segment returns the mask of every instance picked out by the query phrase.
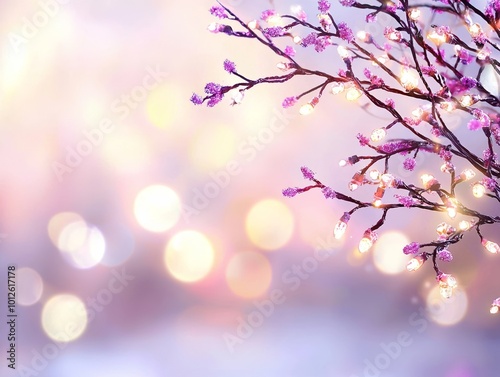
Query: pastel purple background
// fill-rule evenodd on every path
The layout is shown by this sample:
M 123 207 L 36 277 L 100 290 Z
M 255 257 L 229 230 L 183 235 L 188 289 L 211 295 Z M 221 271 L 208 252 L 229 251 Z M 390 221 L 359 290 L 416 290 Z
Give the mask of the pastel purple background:
M 294 290 L 283 274 L 313 255 L 319 239 L 331 238 L 333 226 L 348 206 L 335 200 L 326 202 L 318 191 L 290 199 L 281 197 L 281 188 L 304 185 L 299 168 L 307 164 L 325 183 L 344 192 L 354 167 L 338 168 L 338 160 L 358 152 L 365 153 L 358 145 L 354 134 L 386 125 L 385 121 L 361 110 L 359 105 L 327 95 L 310 117 L 299 117 L 296 107 L 289 111 L 290 123 L 280 124 L 281 100 L 308 88 L 305 79 L 283 86 L 262 86 L 248 92 L 242 106 L 229 107 L 229 97 L 215 108 L 194 107 L 188 100 L 193 91 L 201 93 L 205 82 L 232 83 L 234 79 L 221 69 L 225 58 L 235 61 L 239 71 L 251 77 L 279 73 L 274 66 L 281 60 L 255 42 L 210 34 L 205 27 L 214 20 L 207 11 L 212 1 L 182 2 L 151 0 L 104 1 L 60 3 L 58 10 L 38 33 L 15 50 L 9 33 L 20 33 L 25 17 L 31 19 L 42 8 L 38 2 L 1 2 L 0 9 L 1 58 L 0 63 L 0 178 L 0 233 L 7 235 L 0 245 L 0 269 L 4 277 L 7 264 L 35 269 L 43 279 L 44 290 L 37 304 L 18 308 L 18 365 L 29 365 L 50 341 L 40 324 L 43 305 L 53 295 L 70 292 L 85 301 L 107 286 L 113 270 L 125 269 L 136 278 L 88 325 L 83 335 L 62 350 L 35 374 L 44 377 L 123 376 L 291 376 L 422 376 L 465 377 L 498 375 L 499 317 L 487 313 L 491 300 L 499 295 L 498 258 L 485 254 L 473 233 L 453 248 L 455 260 L 446 268 L 456 276 L 468 297 L 468 309 L 462 320 L 452 326 L 441 326 L 418 311 L 425 308 L 428 292 L 435 284 L 430 265 L 412 274 L 386 275 L 377 269 L 371 257 L 356 259 L 355 247 L 364 230 L 378 220 L 378 212 L 372 210 L 356 212 L 344 241 L 333 241 L 331 255 Z M 192 206 L 197 190 L 202 190 L 229 161 L 238 161 L 239 172 L 196 216 L 181 219 L 165 233 L 151 233 L 139 226 L 133 212 L 135 196 L 145 187 L 158 183 L 174 189 L 183 204 Z M 127 258 L 113 267 L 100 264 L 90 269 L 78 269 L 68 264 L 46 234 L 49 221 L 56 213 L 73 211 L 100 230 L 106 239 L 106 253 L 126 251 Z M 217 256 L 209 274 L 200 281 L 188 285 L 171 277 L 163 263 L 165 245 L 177 233 L 187 229 L 201 232 L 212 242 Z M 275 199 L 287 205 L 293 216 L 293 234 L 284 247 L 266 252 L 251 242 L 245 229 L 245 219 L 252 206 L 264 199 Z M 270 263 L 273 279 L 268 289 L 257 298 L 244 299 L 229 288 L 224 274 L 233 255 L 246 251 L 258 253 Z M 68 151 L 83 139 L 83 130 L 95 129 L 103 118 L 111 118 L 116 127 L 60 183 L 53 169 L 53 161 L 65 161 Z M 410 240 L 424 242 L 433 239 L 435 225 L 446 220 L 445 215 L 399 210 L 390 213 L 385 229 L 403 231 Z M 287 299 L 231 353 L 223 334 L 236 332 L 240 318 L 246 318 L 277 288 Z M 158 87 L 121 118 L 112 108 L 112 102 L 141 84 L 151 66 L 167 73 Z M 403 334 L 411 339 L 379 374 L 366 371 L 367 363 L 384 362 L 385 346 Z M 269 2 L 240 0 L 227 3 L 246 20 L 256 19 Z M 340 66 L 334 50 L 323 55 L 303 52 L 302 59 L 313 66 L 334 71 Z M 273 122 L 282 126 L 261 149 L 247 145 Z M 352 25 L 363 25 L 363 18 L 334 3 L 334 14 Z M 5 367 L 6 326 L 0 335 L 2 376 L 18 375 Z M 438 171 L 439 160 L 427 154 L 418 161 L 417 175 L 427 166 Z M 469 136 L 463 120 L 454 118 L 458 134 Z M 290 2 L 275 1 L 278 11 L 289 11 Z M 393 174 L 407 178 L 400 159 Z M 315 19 L 315 1 L 302 6 Z M 383 23 L 370 25 L 372 35 L 381 34 Z M 477 135 L 468 142 L 480 152 Z M 499 229 L 487 229 L 486 233 L 492 238 Z M 2 297 L 0 313 L 6 312 L 6 302 Z M 359 195 L 372 195 L 370 187 Z M 484 210 L 499 212 L 482 204 Z

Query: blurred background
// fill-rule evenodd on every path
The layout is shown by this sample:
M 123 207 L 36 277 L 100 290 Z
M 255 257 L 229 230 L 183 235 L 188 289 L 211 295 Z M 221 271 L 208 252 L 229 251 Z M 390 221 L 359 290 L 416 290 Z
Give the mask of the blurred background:
M 308 165 L 324 183 L 345 192 L 356 167 L 339 168 L 338 160 L 362 151 L 354 135 L 389 124 L 386 114 L 360 109 L 366 99 L 349 102 L 343 97 L 325 96 L 313 114 L 302 118 L 297 108 L 281 109 L 282 99 L 314 86 L 307 80 L 274 87 L 260 86 L 247 93 L 241 106 L 230 106 L 230 97 L 211 110 L 188 102 L 192 92 L 201 93 L 209 80 L 226 85 L 236 81 L 221 66 L 226 57 L 236 62 L 238 71 L 251 78 L 279 73 L 277 57 L 255 42 L 208 33 L 207 26 L 216 20 L 208 13 L 212 1 L 182 2 L 152 0 L 60 1 L 1 1 L 0 110 L 0 204 L 0 264 L 2 280 L 1 375 L 57 377 L 250 376 L 421 376 L 427 373 L 447 377 L 497 376 L 500 320 L 487 312 L 492 300 L 500 295 L 497 257 L 485 254 L 475 234 L 467 234 L 461 243 L 450 248 L 456 258 L 444 268 L 456 276 L 460 286 L 453 299 L 445 303 L 439 298 L 431 265 L 409 274 L 401 248 L 411 241 L 428 242 L 435 238 L 435 227 L 448 216 L 400 209 L 391 212 L 372 251 L 361 257 L 356 247 L 364 231 L 380 218 L 376 209 L 356 212 L 342 241 L 333 239 L 332 229 L 342 214 L 352 208 L 341 201 L 325 200 L 318 190 L 289 199 L 281 196 L 282 188 L 306 185 L 299 168 Z M 16 371 L 7 368 L 7 268 L 15 264 L 17 290 Z M 232 1 L 224 2 L 246 21 L 258 18 L 263 9 L 274 7 L 281 13 L 290 12 L 291 1 Z M 430 169 L 445 180 L 436 156 L 420 154 L 414 174 L 402 169 L 403 156 L 395 158 L 392 174 L 409 181 Z M 334 72 L 340 67 L 335 50 L 319 55 L 312 51 L 297 53 L 304 65 Z M 484 149 L 482 138 L 469 134 L 460 115 L 449 115 L 450 124 L 478 154 Z M 363 21 L 335 2 L 332 13 L 353 26 L 366 27 Z M 474 208 L 498 215 L 498 204 L 472 198 Z M 386 21 L 383 17 L 366 28 L 373 36 L 382 36 Z M 317 12 L 315 1 L 301 4 L 313 21 Z M 359 196 L 371 199 L 373 187 L 362 187 Z M 498 237 L 498 228 L 484 229 L 485 237 Z M 458 192 L 471 196 L 469 186 Z M 416 106 L 399 102 L 403 109 Z

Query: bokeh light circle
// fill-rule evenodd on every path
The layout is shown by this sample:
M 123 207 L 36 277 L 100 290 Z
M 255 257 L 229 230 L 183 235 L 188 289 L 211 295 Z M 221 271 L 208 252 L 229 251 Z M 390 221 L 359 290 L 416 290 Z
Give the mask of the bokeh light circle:
M 141 226 L 148 231 L 160 233 L 172 228 L 179 220 L 181 213 L 181 205 L 180 200 L 176 192 L 167 186 L 159 185 L 153 185 L 147 187 L 140 191 L 136 197 L 134 204 L 134 212 L 136 219 Z
M 235 254 L 230 260 L 226 268 L 225 274 L 227 283 L 232 292 L 243 298 L 255 298 L 263 295 L 268 289 L 272 280 L 272 271 L 271 266 L 266 257 L 259 253 L 247 251 Z
M 403 247 L 410 243 L 410 240 L 402 233 L 394 231 L 383 233 L 374 245 L 373 250 L 373 260 L 374 264 L 379 271 L 388 274 L 398 274 L 406 271 L 406 267 L 409 259 L 408 256 L 403 253 Z
M 49 237 L 54 245 L 54 246 L 58 247 L 59 240 L 59 236 L 66 226 L 72 223 L 79 222 L 84 222 L 83 218 L 79 214 L 72 212 L 61 212 L 53 216 L 49 221 L 47 229 Z
M 169 273 L 176 279 L 182 282 L 189 283 L 196 282 L 206 277 L 213 267 L 215 256 L 214 250 L 212 244 L 206 236 L 199 232 L 191 230 L 187 230 L 175 234 L 169 241 L 165 249 L 164 258 L 165 265 Z
M 468 308 L 468 298 L 466 292 L 459 288 L 455 289 L 453 295 L 450 299 L 446 299 L 441 296 L 439 287 L 437 284 L 428 294 L 426 301 L 427 305 L 427 309 L 430 319 L 439 324 L 445 326 L 450 326 L 459 323 L 464 317 Z
M 89 226 L 83 221 L 78 221 L 68 224 L 60 233 L 58 243 L 58 247 L 67 261 L 75 267 L 84 269 L 93 267 L 99 263 L 103 258 L 105 253 L 106 245 L 105 239 L 100 230 L 93 226 Z
M 262 249 L 267 250 L 275 250 L 285 245 L 290 239 L 293 232 L 294 224 L 294 219 L 292 213 L 286 205 L 279 201 L 272 199 L 266 199 L 255 204 L 248 213 L 246 219 L 246 232 L 253 244 Z
M 62 294 L 51 297 L 45 304 L 43 308 L 41 321 L 44 332 L 52 339 L 59 342 L 68 342 L 73 341 L 80 337 L 84 332 L 87 326 L 87 311 L 84 302 L 76 296 L 69 294 Z
M 38 272 L 31 268 L 23 267 L 16 270 L 17 290 L 17 294 L 16 299 L 18 304 L 25 306 L 29 306 L 37 303 L 40 299 L 43 292 L 43 281 L 41 277 Z

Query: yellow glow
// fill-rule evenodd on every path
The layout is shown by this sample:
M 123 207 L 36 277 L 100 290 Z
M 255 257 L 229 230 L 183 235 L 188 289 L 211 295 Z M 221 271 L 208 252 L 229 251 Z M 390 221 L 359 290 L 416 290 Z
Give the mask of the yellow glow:
M 254 30 L 258 28 L 259 26 L 259 24 L 257 20 L 253 20 L 249 22 L 248 21 L 247 27 L 248 25 L 249 29 Z
M 380 129 L 375 129 L 371 134 L 370 138 L 373 142 L 377 142 L 383 139 L 386 135 L 386 130 L 383 128 L 378 128 Z
M 484 60 L 488 57 L 490 56 L 490 52 L 487 48 L 483 48 L 477 52 L 477 58 L 480 60 Z
M 481 32 L 482 34 L 482 29 L 480 25 L 478 23 L 474 23 L 469 27 L 469 31 L 472 37 L 474 38 L 480 36 Z
M 62 212 L 55 215 L 49 220 L 48 227 L 48 233 L 49 237 L 54 245 L 54 246 L 58 247 L 59 237 L 64 228 L 68 225 L 72 223 L 80 222 L 84 222 L 83 218 L 79 214 L 71 212 Z
M 196 282 L 206 277 L 213 268 L 215 257 L 213 246 L 206 236 L 199 232 L 191 230 L 187 230 L 178 233 L 173 236 L 168 243 L 165 249 L 164 258 L 165 265 L 169 273 L 176 279 L 182 282 L 189 283 Z
M 114 133 L 112 137 L 107 138 L 105 143 L 100 147 L 105 160 L 113 169 L 123 173 L 141 171 L 149 164 L 153 152 L 150 144 L 144 136 L 131 128 L 124 128 L 120 132 Z
M 347 48 L 344 46 L 340 45 L 337 47 L 337 51 L 340 57 L 344 59 L 349 57 L 349 52 Z
M 470 221 L 463 220 L 459 222 L 459 229 L 463 231 L 465 231 L 471 228 L 472 225 Z
M 500 246 L 496 243 L 495 242 L 484 239 L 483 238 L 482 243 L 483 245 L 486 250 L 491 253 L 494 254 L 500 253 Z
M 169 84 L 158 85 L 149 95 L 147 99 L 146 108 L 147 114 L 149 119 L 152 124 L 159 128 L 164 129 L 171 127 L 177 120 L 182 119 L 186 105 L 181 100 L 178 94 L 181 91 L 180 88 L 169 83 Z
M 465 95 L 461 97 L 460 102 L 463 107 L 467 107 L 472 105 L 474 104 L 474 100 L 473 96 L 469 95 Z
M 339 220 L 335 226 L 334 229 L 334 238 L 338 240 L 339 239 L 341 239 L 343 235 L 344 235 L 347 228 L 347 223 L 341 220 Z
M 380 180 L 380 177 L 381 175 L 379 171 L 375 169 L 374 169 L 369 172 L 369 174 L 370 178 L 375 181 Z
M 345 84 L 341 83 L 334 82 L 331 87 L 331 93 L 335 95 L 339 94 L 344 91 L 344 85 Z
M 430 319 L 439 324 L 445 326 L 450 326 L 459 323 L 464 317 L 468 308 L 468 299 L 466 293 L 460 290 L 456 290 L 452 298 L 448 299 L 442 298 L 439 286 L 435 286 L 429 293 L 427 297 L 427 308 Z
M 429 174 L 424 174 L 421 176 L 421 180 L 423 184 L 426 189 L 430 187 L 435 180 L 434 176 L 433 176 Z
M 30 268 L 24 267 L 16 270 L 16 278 L 18 282 L 16 299 L 19 304 L 24 306 L 28 306 L 32 305 L 36 303 L 40 300 L 43 290 L 43 281 L 38 272 Z
M 408 12 L 410 19 L 415 20 L 419 19 L 421 12 L 419 8 L 411 8 Z
M 221 125 L 215 126 L 206 126 L 196 132 L 191 144 L 190 149 L 189 156 L 194 166 L 198 167 L 201 171 L 212 172 L 219 169 L 224 169 L 228 161 L 232 159 L 236 149 L 236 144 L 237 138 L 233 127 Z
M 350 87 L 346 92 L 346 99 L 349 101 L 354 101 L 361 97 L 361 96 L 363 93 L 361 90 L 356 87 Z
M 408 69 L 403 69 L 402 71 L 400 80 L 402 85 L 405 89 L 409 91 L 417 87 L 418 85 L 418 77 L 412 72 Z
M 67 342 L 74 341 L 83 334 L 87 326 L 87 313 L 85 305 L 81 299 L 73 295 L 67 294 L 63 294 L 54 296 L 47 301 L 43 307 L 41 320 L 43 329 L 48 336 L 52 339 L 59 342 Z
M 373 242 L 367 237 L 363 237 L 360 241 L 358 247 L 358 249 L 360 253 L 364 253 L 368 251 L 373 245 Z
M 314 109 L 314 108 L 310 103 L 306 103 L 300 107 L 299 112 L 302 115 L 308 115 L 312 113 Z
M 357 38 L 364 42 L 366 42 L 368 41 L 370 36 L 366 31 L 362 30 L 361 30 L 357 32 Z
M 256 252 L 241 252 L 234 255 L 230 260 L 227 266 L 225 274 L 227 283 L 232 292 L 241 297 L 246 298 L 255 298 L 263 295 L 268 289 L 271 283 L 272 277 L 272 271 L 271 266 L 266 257 Z
M 477 198 L 479 198 L 483 197 L 486 191 L 486 189 L 484 185 L 479 182 L 478 182 L 474 184 L 472 188 L 473 196 Z
M 178 221 L 181 213 L 181 203 L 176 193 L 168 187 L 160 185 L 153 185 L 147 187 L 140 191 L 136 197 L 134 204 L 134 214 L 139 225 L 148 231 L 160 233 L 172 228 Z
M 440 34 L 434 30 L 430 32 L 429 32 L 427 36 L 427 38 L 434 42 L 435 44 L 439 45 L 448 41 L 448 37 L 446 34 L 442 33 Z
M 282 18 L 278 13 L 267 18 L 266 21 L 271 27 L 279 26 L 283 26 L 284 24 L 284 22 Z
M 90 227 L 83 221 L 78 221 L 68 224 L 61 232 L 58 241 L 58 247 L 67 261 L 75 267 L 84 269 L 93 267 L 99 263 L 103 258 L 105 253 L 106 245 L 104 237 L 97 227 Z
M 412 272 L 417 270 L 422 266 L 424 262 L 424 258 L 422 256 L 418 256 L 413 258 L 407 263 L 406 268 L 409 272 Z
M 440 107 L 444 110 L 448 112 L 450 112 L 454 110 L 455 108 L 455 104 L 453 102 L 449 101 L 444 101 L 440 103 Z
M 293 232 L 294 224 L 294 219 L 292 214 L 286 205 L 279 201 L 272 199 L 266 199 L 255 204 L 250 210 L 247 215 L 245 224 L 246 232 L 252 243 L 261 249 L 270 250 L 278 249 L 286 244 L 289 240 Z
M 398 274 L 406 271 L 406 269 L 408 258 L 402 251 L 405 245 L 409 244 L 410 241 L 403 233 L 391 231 L 382 234 L 374 246 L 373 255 L 373 262 L 377 269 L 383 273 L 388 274 Z

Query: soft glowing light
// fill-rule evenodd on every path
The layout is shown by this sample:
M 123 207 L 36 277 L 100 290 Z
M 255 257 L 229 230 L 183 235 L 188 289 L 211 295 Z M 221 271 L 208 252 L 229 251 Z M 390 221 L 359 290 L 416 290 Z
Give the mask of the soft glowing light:
M 450 225 L 443 222 L 444 223 L 440 223 L 436 228 L 436 232 L 437 232 L 439 236 L 447 236 L 453 234 L 456 230 L 455 228 Z
M 470 169 L 466 169 L 460 174 L 460 178 L 464 180 L 468 180 L 472 179 L 476 175 L 474 171 Z
M 340 45 L 337 47 L 337 51 L 340 57 L 344 59 L 348 58 L 349 56 L 349 52 L 347 48 L 344 46 Z
M 472 105 L 475 103 L 474 98 L 472 95 L 467 94 L 467 95 L 462 96 L 460 100 L 460 104 L 464 107 L 467 107 Z
M 389 59 L 387 55 L 384 54 L 376 58 L 376 61 L 373 61 L 372 64 L 374 66 L 384 65 L 388 60 Z
M 188 156 L 194 167 L 204 172 L 210 173 L 219 170 L 225 170 L 228 162 L 234 156 L 238 139 L 233 127 L 224 124 L 208 125 L 200 129 L 190 138 L 190 142 Z M 203 196 L 210 197 L 212 192 Z M 209 191 L 216 191 L 216 188 Z M 237 90 L 236 93 L 242 93 Z M 205 187 L 211 187 L 209 185 Z
M 386 34 L 386 38 L 392 41 L 398 42 L 402 40 L 401 39 L 402 37 L 400 32 L 396 30 L 392 30 Z
M 445 204 L 447 208 L 447 212 L 450 218 L 455 218 L 457 213 L 457 200 L 454 198 L 450 197 L 445 200 Z
M 419 8 L 412 8 L 408 10 L 409 18 L 413 20 L 414 21 L 418 20 L 421 15 L 421 12 Z
M 393 175 L 388 173 L 384 173 L 386 174 L 381 175 L 380 180 L 381 180 L 381 184 L 386 188 L 389 187 L 393 187 L 395 182 L 395 179 Z
M 249 29 L 254 30 L 258 29 L 259 28 L 259 24 L 257 20 L 252 20 L 250 21 L 249 21 L 247 25 Z
M 68 224 L 61 232 L 58 239 L 58 247 L 65 259 L 75 267 L 84 269 L 93 267 L 99 263 L 104 257 L 106 246 L 105 240 L 100 230 L 93 226 L 89 226 L 83 221 L 79 221 Z
M 356 35 L 358 39 L 359 39 L 364 42 L 368 42 L 370 39 L 370 34 L 363 30 L 359 30 Z
M 344 160 L 340 160 L 339 163 L 339 167 L 345 167 L 347 165 L 347 161 L 343 159 Z
M 479 198 L 483 197 L 486 191 L 486 189 L 484 185 L 482 183 L 478 182 L 474 184 L 472 188 L 472 192 L 474 197 Z
M 454 103 L 450 101 L 444 101 L 440 103 L 440 107 L 444 110 L 448 112 L 450 112 L 454 110 L 456 108 Z
M 370 178 L 374 181 L 376 181 L 380 180 L 381 175 L 379 171 L 375 169 L 374 169 L 369 172 L 369 174 Z
M 465 231 L 469 230 L 472 226 L 473 224 L 469 221 L 465 220 L 461 220 L 463 221 L 460 221 L 458 226 L 461 231 Z
M 314 97 L 311 101 L 305 104 L 300 107 L 299 112 L 302 115 L 308 115 L 312 113 L 314 109 L 314 107 L 318 104 L 319 100 L 319 98 L 318 97 Z
M 169 241 L 165 249 L 164 256 L 164 263 L 169 273 L 176 279 L 185 283 L 191 283 L 196 282 L 206 277 L 213 267 L 215 257 L 213 248 L 211 243 L 206 236 L 199 232 L 191 230 L 187 230 L 175 234 Z
M 84 222 L 83 218 L 79 214 L 71 212 L 62 212 L 55 215 L 49 220 L 48 227 L 48 233 L 49 237 L 54 245 L 54 246 L 58 247 L 60 233 L 64 230 L 66 226 L 72 223 Z
M 76 296 L 68 294 L 63 294 L 54 296 L 47 301 L 43 308 L 41 321 L 44 332 L 52 339 L 58 342 L 67 342 L 74 341 L 83 334 L 87 326 L 87 311 L 84 302 Z
M 217 33 L 220 29 L 220 24 L 213 22 L 212 24 L 211 22 L 207 28 L 208 30 L 209 31 L 213 33 Z
M 485 47 L 486 48 L 483 48 L 477 52 L 477 59 L 481 60 L 485 60 L 490 56 L 491 52 Z
M 425 254 L 421 254 L 413 258 L 407 263 L 406 268 L 409 272 L 412 272 L 418 270 L 423 264 L 426 260 L 427 259 L 427 255 Z
M 482 34 L 482 30 L 481 26 L 477 23 L 475 23 L 469 26 L 469 31 L 472 37 L 474 38 L 478 37 Z
M 361 96 L 363 93 L 361 90 L 356 87 L 350 87 L 346 92 L 346 99 L 349 101 L 354 101 L 361 97 Z
M 424 114 L 424 110 L 423 109 L 419 107 L 419 108 L 414 109 L 412 112 L 413 117 L 417 118 L 415 119 L 420 119 L 423 115 Z
M 494 300 L 490 309 L 490 313 L 493 314 L 497 314 L 500 310 L 500 297 Z
M 297 44 L 298 44 L 302 43 L 302 39 L 301 37 L 297 35 L 298 36 L 294 36 L 293 38 L 293 42 Z
M 278 62 L 276 66 L 279 70 L 286 71 L 290 69 L 290 65 L 288 63 L 284 62 Z
M 375 129 L 371 134 L 370 138 L 373 142 L 377 142 L 383 139 L 386 135 L 386 130 L 383 128 L 378 128 L 380 129 Z
M 279 26 L 283 26 L 284 22 L 282 18 L 279 14 L 274 14 L 267 18 L 266 21 L 271 27 Z
M 180 124 L 182 119 L 185 119 L 186 106 L 179 98 L 178 94 L 181 88 L 171 83 L 166 83 L 156 86 L 147 97 L 146 108 L 148 119 L 157 127 L 161 129 L 171 129 Z M 118 132 L 113 133 L 113 138 L 117 137 Z M 123 148 L 121 152 L 123 155 Z M 151 148 L 149 144 L 147 146 Z
M 247 234 L 253 244 L 262 249 L 269 250 L 275 250 L 285 245 L 290 239 L 292 235 L 294 226 L 294 219 L 292 213 L 286 205 L 279 201 L 272 199 L 267 199 L 258 202 L 251 208 L 246 217 L 245 226 Z
M 376 268 L 383 273 L 388 274 L 398 274 L 404 272 L 406 268 L 407 258 L 401 251 L 405 245 L 407 245 L 410 241 L 403 233 L 391 231 L 382 234 L 373 247 L 373 261 Z
M 134 212 L 136 219 L 140 226 L 149 231 L 158 233 L 163 232 L 173 227 L 179 220 L 181 212 L 181 203 L 175 191 L 168 187 L 160 185 L 153 185 L 145 188 L 139 192 L 135 199 L 134 206 Z
M 362 239 L 360 241 L 358 247 L 358 249 L 360 253 L 364 253 L 368 251 L 373 245 L 377 238 L 377 237 L 376 233 L 370 230 L 366 230 L 364 234 Z
M 426 300 L 427 306 L 426 312 L 428 313 L 430 319 L 436 323 L 445 326 L 450 326 L 459 323 L 464 317 L 468 308 L 468 299 L 466 293 L 458 289 L 455 293 L 453 299 L 444 299 L 440 293 L 440 287 L 436 285 L 429 293 Z
M 272 271 L 270 263 L 265 256 L 255 252 L 241 252 L 235 254 L 230 260 L 226 268 L 225 275 L 227 283 L 232 292 L 239 296 L 247 299 L 261 297 L 268 289 L 272 280 Z
M 484 239 L 481 241 L 484 248 L 489 252 L 493 254 L 495 254 L 500 253 L 500 246 L 496 243 L 492 241 L 486 240 L 488 239 Z
M 437 181 L 432 175 L 428 174 L 424 174 L 421 176 L 421 180 L 423 184 L 425 189 L 428 189 L 438 182 Z
M 341 239 L 343 235 L 344 235 L 347 228 L 348 220 L 349 222 L 350 217 L 349 213 L 344 213 L 344 214 L 337 223 L 334 228 L 334 236 L 336 240 Z
M 28 306 L 32 305 L 36 303 L 40 300 L 43 290 L 43 281 L 38 272 L 30 268 L 25 267 L 17 269 L 16 274 L 16 278 L 20 283 L 18 284 L 16 297 L 17 303 L 24 306 Z
M 339 94 L 344 91 L 344 85 L 345 84 L 341 83 L 334 82 L 331 87 L 331 93 L 335 95 Z
M 401 75 L 401 79 L 400 77 L 401 84 L 405 89 L 409 91 L 417 87 L 418 85 L 418 77 L 408 69 L 403 69 Z
M 440 33 L 435 30 L 432 30 L 432 31 L 428 33 L 427 38 L 434 42 L 435 44 L 439 45 L 444 43 L 447 42 L 448 38 L 448 35 L 445 33 Z

